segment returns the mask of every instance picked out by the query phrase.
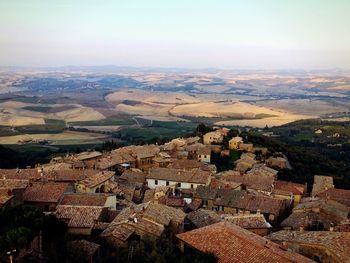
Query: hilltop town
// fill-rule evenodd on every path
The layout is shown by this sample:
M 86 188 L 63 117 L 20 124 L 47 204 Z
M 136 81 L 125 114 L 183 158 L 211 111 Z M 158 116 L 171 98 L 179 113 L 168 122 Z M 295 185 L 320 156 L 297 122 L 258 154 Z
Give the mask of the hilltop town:
M 94 151 L 54 156 L 50 162 L 23 169 L 0 169 L 0 228 L 4 234 L 0 238 L 0 255 L 5 261 L 9 257 L 26 262 L 57 262 L 79 260 L 79 262 L 139 262 L 141 256 L 145 262 L 160 262 L 152 259 L 171 261 L 177 259 L 182 262 L 350 262 L 350 190 L 336 188 L 332 176 L 325 174 L 315 174 L 312 185 L 286 180 L 286 175 L 296 170 L 283 152 L 277 152 L 267 146 L 255 144 L 240 132 L 221 127 L 215 127 L 200 136 L 177 138 L 163 144 L 131 145 L 104 152 Z M 216 166 L 224 159 L 229 162 L 227 170 Z

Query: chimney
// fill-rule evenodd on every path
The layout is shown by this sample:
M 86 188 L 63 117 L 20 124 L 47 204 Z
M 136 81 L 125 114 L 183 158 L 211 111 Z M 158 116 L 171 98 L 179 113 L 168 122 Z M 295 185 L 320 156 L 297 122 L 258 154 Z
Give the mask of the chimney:
M 304 233 L 304 226 L 300 226 L 299 228 L 299 232 L 302 233 Z
M 332 232 L 334 231 L 334 224 L 332 222 L 330 225 L 329 231 Z
M 258 209 L 257 210 L 256 214 L 259 215 L 260 215 L 261 211 L 262 210 Z
M 286 251 L 288 250 L 288 245 L 286 241 L 283 241 L 281 245 L 280 244 L 280 248 Z

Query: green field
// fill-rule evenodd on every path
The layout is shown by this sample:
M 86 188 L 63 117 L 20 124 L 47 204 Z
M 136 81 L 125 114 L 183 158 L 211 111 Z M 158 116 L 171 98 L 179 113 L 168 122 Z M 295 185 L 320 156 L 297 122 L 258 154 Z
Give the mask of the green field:
M 268 114 L 264 113 L 258 113 L 260 114 L 256 114 L 254 119 L 262 119 L 266 118 L 277 117 L 277 115 Z
M 20 134 L 31 134 L 50 133 L 61 133 L 65 127 L 65 121 L 61 120 L 49 119 L 45 119 L 45 124 L 41 125 L 37 125 L 21 126 L 16 128 L 16 131 Z
M 148 141 L 154 138 L 169 138 L 169 139 L 177 137 L 182 136 L 191 132 L 196 128 L 196 124 L 187 122 L 171 122 L 153 121 L 142 119 L 138 119 L 139 123 L 142 124 L 142 127 L 127 127 L 118 132 L 122 140 L 133 141 Z
M 35 97 L 17 97 L 10 100 L 14 101 L 28 103 L 38 103 L 40 99 L 38 97 L 34 96 Z
M 46 106 L 26 106 L 21 109 L 23 109 L 31 111 L 39 112 L 43 112 L 43 113 L 47 112 L 52 109 L 52 107 Z
M 36 125 L 32 125 L 15 127 L 4 126 L 0 126 L 0 136 L 8 136 L 24 134 L 31 134 L 52 133 L 61 133 L 66 126 L 65 121 L 61 120 L 49 119 L 45 119 L 45 124 Z
M 135 122 L 130 115 L 121 115 L 119 116 L 115 116 L 109 117 L 105 119 L 93 121 L 85 121 L 69 122 L 69 125 L 74 126 L 101 126 L 120 125 L 131 125 L 136 124 Z

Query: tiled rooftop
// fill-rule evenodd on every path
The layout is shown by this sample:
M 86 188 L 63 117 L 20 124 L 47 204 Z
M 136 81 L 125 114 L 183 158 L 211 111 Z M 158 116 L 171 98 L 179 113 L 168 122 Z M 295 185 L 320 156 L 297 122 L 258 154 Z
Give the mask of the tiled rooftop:
M 208 182 L 208 180 L 211 175 L 211 173 L 206 171 L 203 171 L 199 169 L 192 171 L 182 171 L 177 169 L 165 168 L 152 168 L 146 176 L 147 179 L 152 179 L 163 180 L 179 182 L 198 183 L 204 184 Z
M 314 182 L 312 192 L 312 196 L 316 196 L 322 192 L 323 192 L 331 188 L 334 188 L 333 179 L 332 177 L 328 176 L 319 175 L 315 175 L 314 178 Z
M 270 234 L 267 238 L 273 241 L 280 242 L 285 241 L 289 243 L 312 245 L 319 247 L 323 247 L 324 250 L 338 258 L 338 262 L 350 262 L 350 232 L 340 232 L 318 231 L 307 231 L 309 232 L 291 231 L 284 230 Z
M 213 211 L 204 209 L 198 209 L 198 210 L 191 212 L 188 214 L 187 215 L 187 219 L 194 225 L 198 228 L 206 226 L 217 223 L 222 221 L 221 217 Z
M 299 195 L 303 195 L 306 189 L 305 190 L 305 185 L 301 184 L 294 183 L 285 181 L 277 180 L 274 185 L 274 192 L 279 193 L 279 192 L 286 193 L 291 193 Z
M 219 263 L 245 262 L 254 263 L 274 262 L 275 263 L 298 262 L 314 262 L 298 254 L 281 249 L 278 245 L 268 241 L 264 238 L 250 232 L 240 227 L 228 222 L 222 222 L 211 225 L 176 235 L 178 238 L 191 247 L 203 252 L 212 252 L 217 255 Z
M 64 183 L 42 182 L 36 182 L 29 184 L 29 185 L 24 192 L 23 199 L 27 202 L 58 202 L 66 190 L 68 186 L 68 185 Z
M 90 159 L 95 158 L 102 156 L 102 153 L 95 151 L 91 152 L 82 152 L 76 155 L 76 158 L 81 161 Z
M 13 189 L 23 189 L 27 187 L 29 183 L 29 180 L 19 179 L 0 179 L 0 188 Z
M 38 169 L 0 169 L 0 178 L 3 179 L 23 179 L 27 180 L 32 179 L 36 180 L 40 179 L 40 172 L 39 174 Z
M 108 196 L 108 194 L 100 194 L 92 193 L 94 194 L 86 193 L 76 193 L 72 194 L 66 194 L 64 195 L 62 200 L 59 205 L 85 206 L 99 206 L 103 207 L 105 204 L 107 200 Z
M 89 187 L 91 188 L 96 186 L 100 184 L 105 182 L 113 177 L 115 173 L 111 171 L 101 171 L 103 172 L 96 173 L 92 175 L 81 181 L 79 182 L 87 187 Z
M 139 229 L 145 232 L 150 233 L 156 236 L 161 235 L 164 230 L 164 226 L 168 226 L 171 221 L 179 224 L 182 223 L 185 217 L 185 213 L 179 209 L 169 207 L 165 205 L 152 203 L 148 202 L 149 203 L 145 203 L 123 209 L 120 213 L 112 222 L 107 229 L 103 232 L 103 236 L 112 236 L 113 231 L 117 231 L 118 235 L 120 234 L 120 225 L 131 230 L 135 229 Z
M 125 171 L 124 171 L 122 175 L 121 174 L 120 179 L 122 179 L 126 180 L 130 182 L 140 183 L 144 183 L 146 180 L 146 174 L 140 171 L 134 171 L 130 169 Z
M 247 187 L 255 190 L 267 192 L 271 192 L 273 189 L 273 184 L 275 180 L 275 175 L 272 173 L 267 173 L 266 174 L 265 169 L 255 169 L 253 168 L 252 170 L 245 174 L 240 174 L 239 172 L 235 171 L 227 171 L 222 173 L 221 175 L 223 180 L 237 182 L 235 183 L 240 183 L 247 186 Z
M 225 220 L 230 222 L 241 227 L 245 229 L 261 229 L 270 228 L 271 226 L 266 220 L 262 214 L 251 214 L 247 215 L 243 214 L 242 215 L 232 216 L 225 217 Z
M 62 205 L 58 205 L 55 213 L 57 218 L 62 219 L 68 220 L 68 227 L 73 227 L 92 228 L 96 222 L 100 220 L 102 215 L 105 208 L 98 206 L 82 206 Z
M 140 228 L 145 227 L 145 232 L 154 232 L 158 233 L 163 231 L 164 226 L 168 226 L 171 221 L 178 224 L 182 223 L 186 215 L 183 211 L 179 209 L 166 206 L 166 205 L 150 203 L 145 203 L 138 205 L 134 206 L 123 209 L 106 230 L 106 234 L 113 231 L 113 228 L 118 225 L 123 224 L 130 225 L 130 227 L 136 227 Z M 133 220 L 136 218 L 137 223 Z M 163 228 L 158 228 L 161 226 Z M 132 220 L 129 219 L 132 218 Z
M 323 198 L 330 199 L 338 202 L 349 207 L 350 207 L 350 190 L 331 188 L 317 195 L 318 197 Z
M 71 244 L 73 249 L 80 251 L 89 256 L 92 256 L 100 247 L 100 245 L 86 240 L 79 240 L 75 241 L 72 241 Z
M 76 182 L 82 180 L 83 180 L 88 177 L 94 175 L 92 174 L 97 174 L 95 170 L 88 169 L 80 170 L 76 169 L 72 169 L 66 170 L 68 169 L 62 169 L 64 170 L 59 170 L 51 171 L 47 173 L 50 178 L 57 182 Z
M 1 190 L 0 188 L 0 208 L 9 201 L 13 198 L 12 192 L 10 190 L 2 188 Z

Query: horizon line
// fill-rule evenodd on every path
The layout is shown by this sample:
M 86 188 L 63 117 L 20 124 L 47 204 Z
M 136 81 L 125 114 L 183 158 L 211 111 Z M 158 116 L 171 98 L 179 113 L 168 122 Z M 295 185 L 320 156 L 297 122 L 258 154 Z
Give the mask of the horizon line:
M 162 70 L 187 70 L 191 71 L 196 70 L 210 71 L 214 70 L 223 71 L 262 71 L 266 72 L 273 71 L 271 72 L 282 71 L 303 71 L 307 72 L 318 71 L 350 71 L 350 68 L 337 67 L 323 68 L 276 68 L 272 69 L 256 68 L 230 68 L 224 67 L 226 68 L 214 67 L 183 67 L 173 66 L 175 67 L 167 66 L 137 66 L 109 64 L 104 64 L 102 65 L 52 65 L 48 66 L 48 65 L 39 66 L 17 65 L 0 65 L 0 69 L 46 69 L 50 70 L 69 68 L 105 68 L 109 67 L 114 68 L 125 69 Z

